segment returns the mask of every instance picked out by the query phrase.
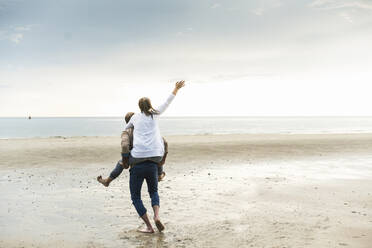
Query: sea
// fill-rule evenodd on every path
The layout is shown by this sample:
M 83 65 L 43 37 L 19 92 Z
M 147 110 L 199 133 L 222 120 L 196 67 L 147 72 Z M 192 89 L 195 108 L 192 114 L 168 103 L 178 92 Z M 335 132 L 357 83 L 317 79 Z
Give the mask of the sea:
M 334 133 L 372 133 L 372 116 L 368 117 L 163 117 L 159 119 L 159 125 L 162 135 L 196 135 L 219 134 L 311 134 Z M 125 123 L 123 117 L 35 117 L 30 119 L 26 118 L 6 118 L 4 117 L 0 119 L 0 139 L 21 138 L 48 137 L 98 136 L 118 136 L 125 127 Z

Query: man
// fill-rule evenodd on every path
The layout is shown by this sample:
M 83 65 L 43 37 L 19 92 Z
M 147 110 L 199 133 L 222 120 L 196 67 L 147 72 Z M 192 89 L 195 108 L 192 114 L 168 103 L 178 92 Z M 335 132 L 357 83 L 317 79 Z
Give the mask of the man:
M 97 181 L 104 185 L 107 188 L 111 182 L 115 179 L 122 173 L 123 169 L 128 169 L 130 166 L 131 168 L 137 164 L 149 160 L 151 161 L 151 158 L 143 159 L 132 158 L 130 162 L 129 159 L 130 152 L 133 146 L 133 127 L 122 132 L 121 137 L 121 146 L 122 152 L 121 150 L 122 159 L 118 161 L 118 162 L 108 178 L 103 179 L 101 175 L 97 177 Z M 158 165 L 158 179 L 159 183 L 165 176 L 165 172 L 163 170 L 163 166 L 165 162 L 168 152 L 168 144 L 163 137 L 164 145 L 164 155 L 159 163 L 157 160 L 156 162 Z M 128 112 L 125 117 L 126 124 L 128 123 L 134 114 L 133 112 Z

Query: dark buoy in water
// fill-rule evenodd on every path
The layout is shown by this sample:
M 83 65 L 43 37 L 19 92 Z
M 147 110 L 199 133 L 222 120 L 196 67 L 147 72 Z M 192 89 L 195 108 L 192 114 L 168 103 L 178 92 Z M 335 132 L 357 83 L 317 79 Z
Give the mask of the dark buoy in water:
M 29 116 L 28 119 L 31 119 L 31 116 Z

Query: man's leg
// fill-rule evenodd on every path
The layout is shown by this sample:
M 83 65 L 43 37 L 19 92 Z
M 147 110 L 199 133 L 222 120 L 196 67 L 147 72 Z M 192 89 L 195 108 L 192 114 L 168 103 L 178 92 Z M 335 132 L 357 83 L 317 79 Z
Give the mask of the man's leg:
M 142 229 L 138 230 L 141 232 L 148 233 L 153 233 L 154 231 L 147 215 L 146 210 L 141 199 L 141 188 L 144 180 L 143 169 L 141 165 L 137 165 L 130 169 L 130 181 L 129 179 L 130 186 L 130 190 L 132 202 L 138 214 L 146 224 L 146 229 Z
M 119 160 L 114 170 L 110 173 L 110 177 L 108 177 L 112 180 L 116 179 L 122 172 L 124 168 L 123 167 L 122 160 Z
M 97 178 L 98 182 L 102 183 L 105 187 L 108 187 L 112 180 L 113 180 L 119 176 L 122 172 L 123 171 L 123 167 L 122 160 L 119 160 L 116 166 L 112 172 L 111 172 L 109 177 L 105 179 L 102 178 L 102 176 L 98 176 Z

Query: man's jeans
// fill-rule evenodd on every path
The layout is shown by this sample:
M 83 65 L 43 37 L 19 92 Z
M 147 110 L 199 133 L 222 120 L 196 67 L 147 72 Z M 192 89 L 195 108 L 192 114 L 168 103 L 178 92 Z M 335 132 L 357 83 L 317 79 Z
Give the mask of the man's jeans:
M 141 190 L 143 182 L 145 179 L 147 184 L 152 206 L 159 205 L 158 184 L 158 165 L 155 163 L 150 161 L 147 161 L 137 164 L 130 169 L 130 178 L 129 183 L 132 202 L 139 216 L 143 216 L 146 212 L 146 208 L 145 208 L 141 199 Z

